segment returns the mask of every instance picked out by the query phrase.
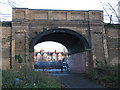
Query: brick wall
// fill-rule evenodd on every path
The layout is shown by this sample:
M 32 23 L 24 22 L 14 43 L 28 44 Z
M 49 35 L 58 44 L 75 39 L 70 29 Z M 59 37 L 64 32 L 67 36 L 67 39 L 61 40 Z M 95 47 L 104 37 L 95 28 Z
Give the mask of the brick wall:
M 81 73 L 85 73 L 86 71 L 86 53 L 84 52 L 80 52 L 82 53 L 78 53 L 70 55 L 68 59 L 69 61 L 68 62 L 70 69 L 71 72 Z
M 17 69 L 20 68 L 28 63 L 29 59 L 29 26 L 28 28 L 29 23 L 27 22 L 12 22 L 12 59 L 13 69 Z M 22 61 L 20 64 L 19 61 L 14 58 L 17 56 L 21 57 Z
M 108 58 L 110 62 L 110 64 L 114 65 L 120 63 L 118 62 L 120 57 L 119 58 L 120 52 L 119 53 L 120 47 L 120 41 L 119 43 L 120 39 L 120 34 L 119 36 L 120 32 L 120 28 L 118 23 L 118 26 L 117 24 L 115 25 L 107 25 L 105 26 L 106 30 L 107 45 L 108 49 L 108 54 L 109 58 Z
M 10 37 L 11 31 L 11 27 L 2 27 L 2 68 L 3 70 L 11 68 L 10 67 Z

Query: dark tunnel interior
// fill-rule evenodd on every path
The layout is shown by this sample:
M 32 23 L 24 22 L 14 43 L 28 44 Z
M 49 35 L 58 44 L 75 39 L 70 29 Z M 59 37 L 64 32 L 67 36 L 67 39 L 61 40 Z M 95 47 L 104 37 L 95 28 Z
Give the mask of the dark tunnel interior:
M 45 31 L 36 36 L 34 40 L 32 42 L 31 40 L 30 47 L 32 50 L 34 46 L 39 43 L 46 41 L 53 41 L 63 44 L 68 50 L 68 54 L 72 54 L 82 52 L 86 51 L 85 50 L 85 48 L 89 48 L 89 45 L 86 39 L 80 34 L 72 30 L 66 29 L 56 28 L 58 29 L 53 29 Z

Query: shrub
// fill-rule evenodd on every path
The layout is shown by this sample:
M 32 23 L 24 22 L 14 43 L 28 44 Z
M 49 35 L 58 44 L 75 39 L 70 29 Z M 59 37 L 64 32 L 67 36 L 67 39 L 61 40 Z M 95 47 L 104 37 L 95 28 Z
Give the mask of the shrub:
M 1 90 L 2 82 L 2 70 L 0 68 L 0 88 Z
M 2 83 L 2 87 L 5 88 L 60 88 L 62 85 L 59 80 L 60 79 L 55 79 L 57 78 L 53 77 L 47 73 L 39 71 L 40 72 L 36 72 L 32 69 L 25 66 L 25 68 L 24 66 L 21 70 L 17 71 L 10 70 L 2 71 L 3 73 L 2 72 L 3 77 L 1 78 L 3 78 Z M 19 85 L 15 85 L 14 83 L 16 78 L 19 78 L 20 79 L 20 83 Z
M 120 85 L 119 77 L 118 74 L 120 70 L 120 64 L 114 66 L 108 65 L 107 64 L 105 65 L 99 66 L 96 68 L 91 69 L 88 73 L 88 74 L 90 78 L 98 80 L 99 82 L 103 82 L 106 86 L 107 84 L 107 87 L 114 88 L 118 88 Z
M 97 71 L 95 70 L 97 69 L 91 69 L 88 73 L 89 78 L 96 79 L 100 76 L 99 75 Z

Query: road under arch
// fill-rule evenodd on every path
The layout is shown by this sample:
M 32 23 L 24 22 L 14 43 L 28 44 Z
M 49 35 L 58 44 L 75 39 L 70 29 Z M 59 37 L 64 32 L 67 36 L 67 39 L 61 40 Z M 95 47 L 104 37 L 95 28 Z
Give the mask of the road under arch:
M 72 72 L 82 73 L 86 71 L 86 48 L 90 48 L 90 47 L 86 39 L 80 34 L 72 30 L 68 29 L 61 28 L 57 28 L 55 29 L 51 29 L 43 32 L 36 36 L 30 43 L 30 49 L 33 49 L 36 44 L 46 41 L 54 41 L 62 44 L 68 49 L 69 59 L 68 57 L 69 61 L 69 65 Z

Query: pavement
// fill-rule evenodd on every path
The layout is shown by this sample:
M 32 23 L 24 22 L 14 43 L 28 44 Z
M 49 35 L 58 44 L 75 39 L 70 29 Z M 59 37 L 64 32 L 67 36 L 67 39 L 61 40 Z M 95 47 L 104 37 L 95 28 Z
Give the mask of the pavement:
M 107 88 L 103 86 L 99 84 L 87 79 L 84 77 L 83 78 L 83 74 L 80 74 L 68 72 L 66 71 L 62 72 L 58 71 L 53 71 L 55 72 L 48 72 L 52 74 L 52 76 L 54 76 L 60 79 L 61 81 L 65 86 L 65 88 L 89 88 L 87 89 L 92 88 L 102 88 L 100 89 L 106 88 L 105 90 L 107 89 Z

